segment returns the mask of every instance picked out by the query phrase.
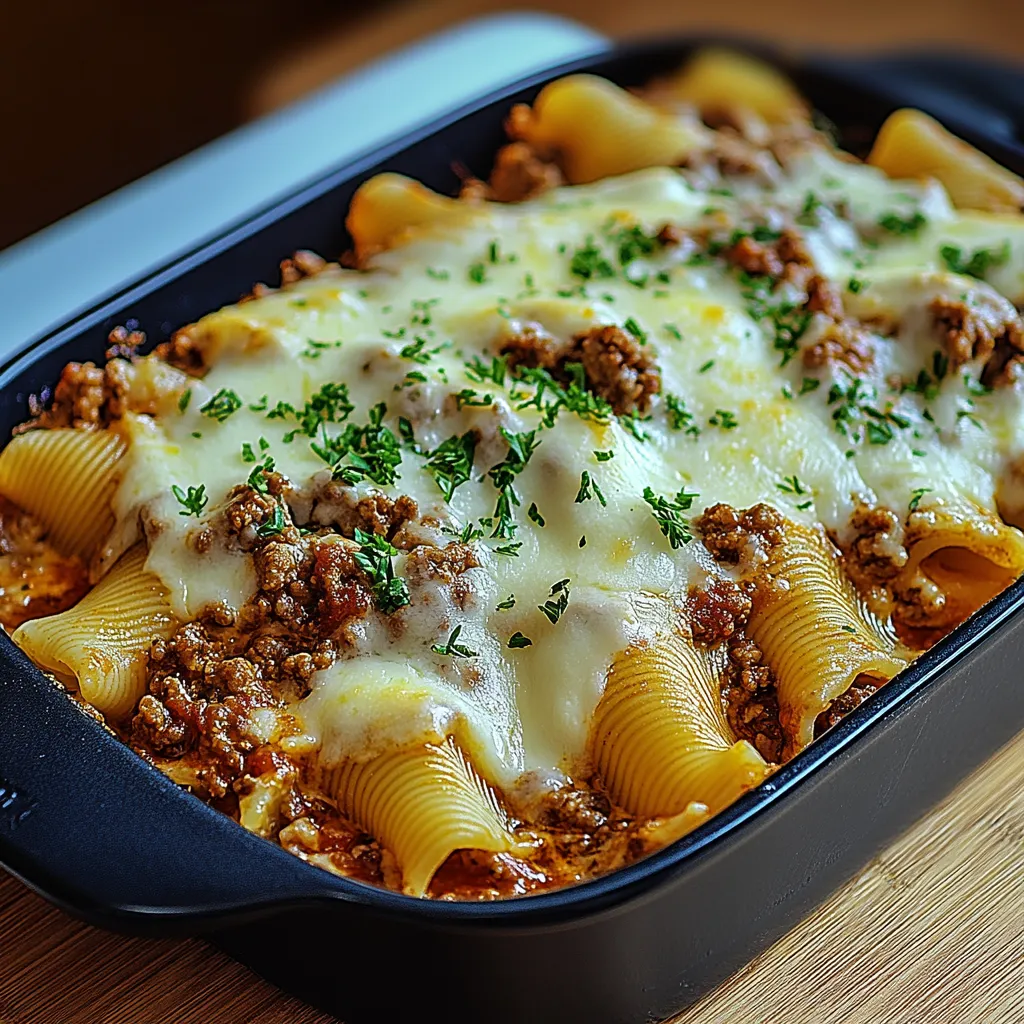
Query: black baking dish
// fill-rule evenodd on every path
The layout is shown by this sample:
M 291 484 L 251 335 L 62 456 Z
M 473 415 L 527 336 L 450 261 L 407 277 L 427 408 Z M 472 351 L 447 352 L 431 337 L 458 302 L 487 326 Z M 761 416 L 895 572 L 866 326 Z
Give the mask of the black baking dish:
M 640 863 L 575 888 L 496 904 L 429 903 L 350 882 L 304 864 L 178 789 L 80 711 L 3 637 L 0 641 L 0 863 L 71 913 L 104 927 L 155 935 L 203 934 L 281 986 L 349 1020 L 444 1014 L 452 1020 L 632 1022 L 666 1016 L 694 1000 L 791 927 L 989 754 L 1024 726 L 1024 689 L 1019 684 L 1019 648 L 1024 642 L 1024 581 L 1019 581 L 757 789 L 692 834 Z M 679 63 L 700 40 L 624 47 L 552 70 L 486 98 L 297 192 L 204 248 L 131 287 L 34 345 L 0 373 L 0 434 L 25 418 L 28 394 L 46 393 L 67 361 L 102 357 L 108 330 L 125 322 L 155 339 L 246 292 L 256 280 L 275 280 L 278 261 L 299 247 L 335 255 L 348 246 L 342 223 L 357 184 L 383 169 L 407 173 L 446 193 L 458 187 L 453 163 L 483 175 L 503 138 L 502 121 L 512 102 L 531 100 L 542 84 L 569 71 L 587 70 L 632 86 Z M 879 73 L 866 82 L 853 68 L 775 57 L 852 149 L 862 148 L 900 99 Z M 999 135 L 949 125 L 1014 170 L 1024 171 L 1024 152 Z

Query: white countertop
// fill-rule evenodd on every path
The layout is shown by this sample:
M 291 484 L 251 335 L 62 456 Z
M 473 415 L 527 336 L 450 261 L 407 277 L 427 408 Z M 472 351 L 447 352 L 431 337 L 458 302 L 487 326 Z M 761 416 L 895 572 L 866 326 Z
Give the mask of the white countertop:
M 297 103 L 239 129 L 117 191 L 6 250 L 0 256 L 0 360 L 77 313 L 210 238 L 299 185 L 472 99 L 539 69 L 607 47 L 604 37 L 565 19 L 539 14 L 506 14 L 468 22 L 399 51 L 325 87 Z

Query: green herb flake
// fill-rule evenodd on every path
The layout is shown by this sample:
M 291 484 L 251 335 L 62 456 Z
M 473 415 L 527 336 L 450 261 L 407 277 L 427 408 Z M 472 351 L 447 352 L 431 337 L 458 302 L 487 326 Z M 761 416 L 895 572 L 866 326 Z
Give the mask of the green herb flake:
M 715 364 L 715 360 L 713 359 L 707 361 L 699 367 L 698 372 L 699 374 L 703 374 L 712 368 Z
M 710 425 L 719 427 L 724 430 L 729 430 L 737 428 L 740 423 L 733 412 L 721 409 L 716 409 L 714 414 L 708 421 Z
M 426 463 L 426 468 L 435 479 L 446 501 L 450 502 L 457 487 L 469 480 L 471 476 L 476 444 L 476 433 L 472 429 L 461 436 L 453 435 L 439 445 L 429 456 Z
M 209 401 L 200 408 L 201 413 L 222 423 L 228 419 L 232 414 L 242 407 L 243 403 L 237 393 L 230 389 L 221 388 Z
M 184 507 L 178 514 L 186 517 L 191 516 L 199 517 L 208 503 L 208 499 L 205 494 L 205 485 L 200 485 L 196 487 L 189 486 L 186 493 L 176 483 L 171 489 L 175 499 Z
M 271 518 L 267 521 L 259 526 L 256 531 L 258 537 L 262 539 L 279 534 L 284 530 L 286 523 L 283 509 L 281 503 L 276 503 Z
M 883 214 L 878 221 L 878 226 L 891 234 L 902 236 L 914 236 L 927 224 L 927 218 L 920 210 L 916 210 L 912 214 L 905 216 L 893 211 Z
M 581 503 L 595 497 L 600 503 L 602 507 L 607 507 L 607 502 L 596 480 L 593 480 L 589 471 L 584 470 L 581 475 L 581 480 L 579 489 L 575 499 L 575 503 Z
M 931 492 L 930 488 L 923 487 L 913 489 L 909 503 L 909 511 L 914 512 L 917 510 L 924 495 Z
M 587 236 L 584 246 L 575 250 L 570 262 L 570 273 L 585 280 L 610 278 L 615 276 L 615 269 L 605 256 L 600 247 L 596 245 L 592 236 Z
M 684 487 L 671 499 L 656 494 L 651 487 L 646 486 L 643 493 L 643 498 L 651 508 L 653 516 L 661 532 L 669 542 L 673 550 L 691 542 L 693 538 L 688 519 L 681 514 L 690 510 L 695 499 L 700 496 L 696 492 L 688 493 Z
M 534 502 L 529 507 L 527 511 L 528 518 L 537 525 L 542 528 L 546 525 L 546 521 L 540 512 L 536 503 Z
M 514 594 L 510 594 L 505 600 L 497 604 L 496 609 L 500 611 L 513 609 L 516 603 L 516 599 Z
M 186 388 L 179 397 L 177 405 L 179 412 L 184 413 L 188 407 L 192 396 L 192 388 Z
M 444 644 L 435 644 L 431 646 L 431 650 L 439 655 L 444 656 L 466 658 L 477 657 L 479 653 L 457 642 L 462 630 L 462 626 L 460 625 L 454 628 Z
M 614 456 L 614 451 L 610 450 L 594 450 L 593 454 L 596 460 L 600 463 L 610 461 Z
M 631 334 L 641 345 L 645 345 L 647 341 L 647 334 L 639 325 L 635 318 L 629 317 L 623 324 L 623 328 Z
M 410 603 L 408 588 L 404 580 L 394 575 L 392 558 L 400 553 L 384 537 L 355 528 L 354 539 L 361 547 L 353 556 L 357 564 L 369 578 L 375 602 L 378 608 L 386 614 L 390 614 Z
M 524 635 L 521 631 L 516 631 L 509 639 L 507 645 L 509 649 L 520 649 L 532 646 L 533 641 Z
M 662 328 L 666 334 L 678 341 L 682 341 L 682 334 L 679 328 L 674 323 L 663 323 Z
M 1007 239 L 997 248 L 979 248 L 966 255 L 960 247 L 952 245 L 945 245 L 940 248 L 939 255 L 942 261 L 951 272 L 969 276 L 984 280 L 989 271 L 1005 265 L 1010 258 L 1011 252 L 1010 244 Z
M 551 587 L 548 600 L 537 607 L 548 619 L 552 624 L 556 624 L 567 608 L 569 600 L 569 579 L 565 578 L 557 582 Z

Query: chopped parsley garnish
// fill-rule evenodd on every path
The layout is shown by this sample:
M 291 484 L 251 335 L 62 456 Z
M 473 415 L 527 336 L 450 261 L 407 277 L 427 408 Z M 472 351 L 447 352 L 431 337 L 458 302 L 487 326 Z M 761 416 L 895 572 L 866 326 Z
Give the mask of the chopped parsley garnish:
M 921 487 L 913 490 L 909 504 L 909 511 L 913 512 L 917 510 L 924 495 L 931 492 L 930 488 Z
M 177 405 L 180 412 L 184 413 L 190 402 L 192 395 L 192 388 L 186 388 L 179 397 Z
M 184 508 L 178 514 L 186 517 L 194 515 L 198 519 L 208 503 L 208 499 L 205 494 L 205 485 L 200 485 L 196 487 L 189 486 L 186 494 L 176 483 L 171 489 L 176 499 Z
M 476 433 L 471 430 L 461 436 L 453 435 L 439 445 L 428 457 L 426 467 L 439 486 L 446 501 L 450 502 L 456 488 L 469 480 L 472 472 L 476 443 Z
M 719 427 L 724 430 L 728 430 L 736 428 L 739 424 L 735 414 L 728 410 L 716 409 L 714 414 L 708 421 L 710 425 Z
M 436 268 L 428 267 L 426 270 L 427 275 L 436 280 L 446 281 L 450 279 L 450 274 L 448 270 L 441 268 Z
M 671 337 L 678 341 L 682 341 L 682 334 L 679 328 L 675 324 L 669 323 L 664 323 L 661 328 Z
M 905 216 L 893 211 L 883 214 L 878 221 L 879 227 L 892 234 L 899 235 L 916 235 L 927 223 L 927 218 L 920 210 L 916 210 L 912 214 Z
M 544 425 L 552 428 L 562 408 L 582 418 L 603 425 L 611 421 L 613 411 L 611 406 L 606 400 L 587 390 L 585 369 L 581 363 L 569 362 L 564 365 L 564 370 L 570 375 L 570 382 L 563 387 L 545 368 L 518 368 L 516 380 L 536 386 L 535 394 L 517 405 L 517 411 L 532 407 L 541 412 Z
M 462 626 L 460 625 L 454 628 L 444 644 L 435 644 L 431 646 L 431 650 L 441 656 L 446 656 L 466 658 L 477 657 L 479 653 L 463 645 L 456 642 L 462 630 Z
M 357 564 L 370 578 L 372 590 L 377 607 L 387 615 L 409 604 L 410 600 L 407 585 L 403 579 L 394 575 L 392 558 L 399 553 L 384 537 L 355 528 L 354 539 L 361 547 L 353 556 Z
M 701 428 L 696 424 L 693 414 L 688 411 L 684 399 L 671 393 L 665 393 L 664 398 L 667 416 L 669 425 L 673 430 L 682 431 L 695 438 L 701 434 Z
M 872 405 L 876 398 L 876 393 L 873 387 L 859 378 L 847 377 L 847 384 L 836 382 L 831 386 L 827 401 L 830 406 L 834 406 L 832 417 L 837 432 L 858 442 L 866 437 L 869 444 L 882 445 L 889 443 L 894 438 L 893 425 L 903 430 L 910 425 L 910 421 L 890 410 L 881 411 Z
M 581 503 L 594 497 L 599 501 L 602 507 L 607 507 L 607 502 L 596 480 L 593 480 L 589 471 L 584 470 L 581 475 L 581 480 L 579 489 L 575 499 L 575 503 Z
M 258 402 L 249 404 L 248 408 L 252 411 L 257 412 L 261 412 L 266 410 L 268 405 L 268 395 L 262 395 Z
M 550 590 L 549 599 L 543 604 L 538 606 L 539 610 L 547 617 L 552 624 L 556 624 L 568 606 L 569 598 L 569 579 L 565 578 L 555 583 Z
M 542 528 L 546 525 L 546 521 L 540 512 L 536 503 L 534 502 L 529 507 L 527 511 L 528 518 L 537 525 Z
M 592 236 L 587 236 L 585 245 L 575 251 L 570 262 L 570 273 L 585 280 L 615 277 L 614 267 L 606 257 L 600 247 L 596 245 Z
M 490 393 L 481 395 L 478 391 L 471 388 L 465 388 L 454 394 L 457 407 L 460 411 L 463 407 L 483 407 L 492 406 L 494 399 Z
M 319 341 L 311 338 L 306 338 L 306 347 L 301 354 L 303 357 L 313 359 L 319 358 L 323 350 L 334 348 L 340 348 L 342 343 L 340 340 L 332 342 Z
M 715 360 L 712 359 L 707 361 L 698 368 L 698 373 L 703 374 L 712 368 L 715 364 Z
M 979 380 L 972 378 L 966 371 L 963 375 L 964 386 L 967 393 L 975 397 L 983 397 L 992 393 L 992 388 L 986 385 Z
M 209 401 L 200 408 L 201 413 L 222 423 L 226 420 L 235 412 L 242 407 L 243 403 L 237 393 L 230 389 L 221 388 Z
M 511 649 L 519 649 L 528 647 L 532 645 L 532 640 L 524 635 L 521 631 L 517 631 L 509 638 L 507 646 Z
M 626 269 L 634 260 L 657 253 L 661 245 L 656 235 L 647 234 L 640 225 L 633 225 L 608 232 L 609 241 L 615 246 L 620 264 Z
M 629 317 L 623 324 L 623 328 L 627 331 L 642 345 L 646 344 L 647 340 L 647 334 L 633 317 Z
M 399 353 L 402 358 L 424 365 L 428 364 L 434 355 L 438 353 L 444 346 L 437 346 L 431 349 L 427 349 L 428 340 L 424 337 L 416 335 L 413 342 L 403 347 Z
M 817 390 L 820 386 L 820 381 L 815 378 L 803 377 L 801 385 L 798 394 L 800 396 Z
M 264 494 L 268 493 L 268 486 L 266 480 L 266 475 L 274 471 L 275 467 L 275 460 L 271 457 L 267 457 L 264 461 L 256 465 L 251 472 L 247 480 L 248 485 L 260 494 Z
M 391 485 L 398 477 L 396 470 L 402 459 L 399 441 L 388 427 L 382 425 L 387 406 L 382 401 L 369 410 L 369 422 L 364 426 L 348 424 L 341 435 L 329 439 L 323 432 L 319 441 L 311 443 L 310 448 L 333 469 L 333 477 L 351 486 L 366 478 L 381 486 Z M 341 464 L 345 457 L 349 464 Z
M 483 362 L 478 355 L 465 364 L 466 374 L 477 383 L 492 382 L 499 387 L 504 386 L 506 375 L 508 369 L 506 356 L 498 356 L 492 357 L 490 366 Z
M 800 496 L 810 493 L 806 486 L 802 483 L 796 475 L 784 477 L 782 482 L 777 482 L 776 487 L 783 493 Z
M 596 460 L 600 463 L 610 461 L 614 456 L 614 451 L 610 450 L 594 450 L 593 454 Z
M 815 192 L 809 190 L 806 194 L 802 208 L 796 219 L 797 223 L 806 226 L 817 226 L 820 222 L 819 210 L 825 205 Z
M 496 610 L 508 610 L 513 608 L 516 603 L 515 594 L 510 594 L 508 598 L 496 605 Z
M 241 457 L 243 462 L 248 463 L 253 463 L 258 460 L 251 444 L 246 442 L 241 445 Z
M 939 255 L 945 265 L 951 272 L 974 277 L 983 280 L 989 271 L 1006 264 L 1011 254 L 1010 244 L 1007 239 L 997 248 L 979 248 L 966 255 L 960 247 L 952 245 L 945 245 L 940 248 Z
M 657 495 L 650 486 L 646 486 L 643 493 L 644 499 L 651 508 L 653 517 L 672 548 L 676 549 L 691 542 L 693 538 L 688 520 L 681 513 L 691 510 L 694 501 L 699 495 L 695 493 L 688 493 L 685 488 L 679 489 L 673 500 Z
M 284 440 L 290 443 L 298 431 L 309 437 L 315 437 L 322 424 L 344 422 L 355 408 L 350 400 L 347 386 L 342 383 L 326 382 L 305 404 L 302 410 L 298 411 L 288 404 L 287 408 L 298 422 L 298 430 L 285 435 Z M 282 407 L 283 403 L 278 403 L 275 413 Z
M 641 422 L 645 422 L 652 419 L 651 415 L 640 417 L 636 411 L 620 415 L 619 419 L 621 423 L 638 441 L 643 442 L 649 440 L 650 436 L 640 425 Z
M 258 538 L 264 538 L 279 534 L 284 530 L 286 523 L 282 506 L 279 502 L 274 507 L 274 511 L 270 519 L 258 527 L 256 531 Z
M 413 325 L 428 326 L 432 323 L 432 315 L 431 311 L 440 301 L 439 297 L 426 300 L 413 300 L 411 303 L 412 313 L 411 322 Z
M 494 530 L 490 536 L 505 540 L 512 540 L 516 531 L 513 508 L 520 505 L 520 500 L 514 488 L 515 477 L 525 468 L 534 451 L 540 442 L 536 436 L 537 431 L 513 433 L 501 427 L 500 432 L 509 446 L 509 453 L 505 460 L 491 468 L 487 474 L 498 491 L 498 497 L 494 513 Z
M 586 535 L 582 535 L 578 543 L 578 547 L 581 549 L 585 547 L 587 543 Z
M 866 281 L 855 277 L 850 277 L 847 283 L 847 290 L 852 293 L 856 294 L 861 292 L 866 285 Z
M 755 321 L 768 323 L 772 331 L 774 349 L 782 354 L 781 366 L 785 366 L 798 352 L 800 339 L 811 321 L 812 313 L 793 302 L 785 300 L 772 303 L 772 280 L 767 276 L 740 272 L 741 296 L 746 300 L 748 313 Z

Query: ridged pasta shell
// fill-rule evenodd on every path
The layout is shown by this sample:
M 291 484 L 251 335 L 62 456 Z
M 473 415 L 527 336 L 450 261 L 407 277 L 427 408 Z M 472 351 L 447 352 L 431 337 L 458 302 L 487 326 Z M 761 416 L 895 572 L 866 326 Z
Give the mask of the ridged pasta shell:
M 77 605 L 59 614 L 23 623 L 12 635 L 13 641 L 38 665 L 66 681 L 75 681 L 84 699 L 104 714 L 116 720 L 130 713 L 146 689 L 146 654 L 154 639 L 169 636 L 174 626 L 166 589 L 155 575 L 145 570 L 146 550 L 142 544 L 127 552 Z
M 393 854 L 402 872 L 404 889 L 409 895 L 424 896 L 433 876 L 452 852 L 465 848 L 500 852 L 509 850 L 514 843 L 495 792 L 475 771 L 464 752 L 451 737 L 444 744 L 419 744 L 382 755 L 364 763 L 349 761 L 327 772 L 323 785 L 335 798 L 343 810 Z
M 1012 583 L 1024 570 L 1024 536 L 1017 528 L 1007 525 L 993 515 L 966 501 L 948 502 L 924 505 L 910 517 L 903 537 L 908 553 L 907 562 L 894 582 L 897 591 L 928 581 L 940 589 L 945 599 L 941 614 L 928 625 L 947 630 L 963 621 Z
M 677 100 L 692 104 L 703 112 L 717 112 L 736 107 L 751 111 L 770 123 L 785 123 L 807 116 L 807 104 L 791 82 L 770 64 L 734 50 L 712 47 L 700 51 L 680 71 L 665 82 L 662 91 Z
M 114 515 L 109 504 L 116 484 L 118 462 L 126 450 L 126 441 L 114 432 L 77 429 L 32 430 L 13 438 L 0 454 L 0 493 L 37 518 L 47 528 L 49 540 L 64 554 L 76 554 L 88 561 L 113 529 Z
M 691 803 L 699 802 L 715 813 L 765 778 L 767 765 L 752 745 L 745 741 L 736 742 L 722 713 L 719 683 L 709 656 L 673 634 L 659 639 L 653 646 L 630 648 L 618 657 L 610 670 L 605 692 L 596 710 L 590 733 L 591 756 L 611 799 L 631 813 L 646 817 L 674 815 L 684 812 Z
M 523 131 L 526 140 L 541 149 L 555 149 L 560 156 L 562 167 L 570 184 L 584 183 L 649 167 L 678 165 L 686 155 L 704 145 L 700 129 L 663 112 L 603 79 L 588 75 L 571 75 L 547 85 L 537 97 Z
M 363 258 L 377 251 L 392 247 L 408 229 L 465 220 L 473 211 L 468 204 L 441 195 L 408 177 L 393 173 L 380 173 L 361 185 L 353 196 L 346 223 L 359 258 Z
M 787 521 L 783 542 L 773 549 L 767 567 L 771 579 L 756 588 L 747 632 L 758 645 L 776 676 L 781 725 L 794 751 L 812 742 L 815 718 L 862 676 L 878 684 L 887 681 L 904 667 L 908 660 L 896 653 L 894 642 L 863 611 L 853 587 L 841 569 L 837 553 L 823 533 Z
M 950 133 L 937 121 L 916 109 L 901 109 L 889 116 L 876 138 L 867 162 L 881 168 L 890 178 L 934 177 L 942 183 L 954 204 L 959 208 L 1000 212 L 1020 211 L 1024 206 L 1024 180 L 967 143 Z

